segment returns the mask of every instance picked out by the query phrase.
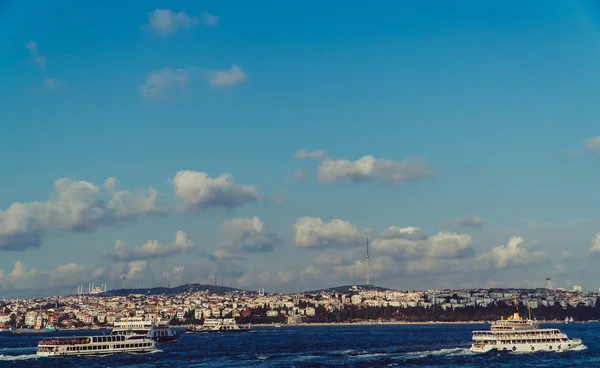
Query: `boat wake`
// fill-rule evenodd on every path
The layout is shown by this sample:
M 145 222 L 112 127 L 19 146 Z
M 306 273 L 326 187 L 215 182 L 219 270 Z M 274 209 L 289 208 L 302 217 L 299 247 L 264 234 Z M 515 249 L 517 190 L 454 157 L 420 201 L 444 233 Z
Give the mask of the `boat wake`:
M 477 354 L 466 348 L 446 348 L 448 349 L 431 350 L 425 351 L 421 351 L 405 353 L 404 356 L 413 359 L 420 359 L 430 357 L 456 356 L 467 356 Z
M 0 355 L 0 361 L 15 361 L 24 360 L 35 359 L 40 358 L 35 354 L 29 354 L 25 355 Z
M 582 344 L 577 346 L 569 350 L 570 351 L 581 351 L 586 350 L 588 349 L 586 345 Z

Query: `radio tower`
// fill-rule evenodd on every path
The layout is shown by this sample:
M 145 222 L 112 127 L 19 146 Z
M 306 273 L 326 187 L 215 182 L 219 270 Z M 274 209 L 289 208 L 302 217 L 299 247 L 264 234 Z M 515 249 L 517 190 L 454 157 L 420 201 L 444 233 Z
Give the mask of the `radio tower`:
M 369 257 L 369 247 L 368 238 L 367 236 L 367 240 L 366 257 L 366 271 L 367 285 L 371 285 L 370 280 L 370 276 Z

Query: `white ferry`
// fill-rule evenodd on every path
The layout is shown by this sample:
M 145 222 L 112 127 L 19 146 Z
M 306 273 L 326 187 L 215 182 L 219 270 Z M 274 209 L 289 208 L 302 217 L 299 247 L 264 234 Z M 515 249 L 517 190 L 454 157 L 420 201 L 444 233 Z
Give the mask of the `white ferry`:
M 477 352 L 484 353 L 492 350 L 503 351 L 509 351 L 523 353 L 525 352 L 530 353 L 541 351 L 555 351 L 559 352 L 571 350 L 578 348 L 585 348 L 581 340 L 577 338 L 569 338 L 558 329 L 552 328 L 542 328 L 540 329 L 536 320 L 532 320 L 530 314 L 528 319 L 521 318 L 518 312 L 518 305 L 515 295 L 515 311 L 513 316 L 493 322 L 490 331 L 473 331 L 473 343 L 470 349 L 473 352 Z
M 36 355 L 44 357 L 78 356 L 91 355 L 102 355 L 120 353 L 130 353 L 139 354 L 152 352 L 157 350 L 157 346 L 155 341 L 145 336 L 135 335 L 113 335 L 111 336 L 98 336 L 54 337 L 41 340 L 38 344 Z
M 191 333 L 225 333 L 248 332 L 251 330 L 249 326 L 238 325 L 233 318 L 229 318 L 225 319 L 206 319 L 203 325 L 192 328 L 185 331 Z
M 148 337 L 158 342 L 173 341 L 179 338 L 179 333 L 174 329 L 170 327 L 168 321 L 162 321 L 157 318 L 154 321 L 145 319 L 141 317 L 131 317 L 133 318 L 128 318 L 124 321 L 115 321 L 113 330 L 110 333 L 110 335 L 129 335 L 131 334 L 143 336 L 148 335 Z

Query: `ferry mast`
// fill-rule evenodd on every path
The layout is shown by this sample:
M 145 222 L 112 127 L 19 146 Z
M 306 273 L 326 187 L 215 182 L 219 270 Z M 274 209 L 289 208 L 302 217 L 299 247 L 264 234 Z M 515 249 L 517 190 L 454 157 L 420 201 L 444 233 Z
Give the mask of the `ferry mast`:
M 367 238 L 366 257 L 366 271 L 367 285 L 371 285 L 370 279 L 370 275 L 369 258 L 369 245 L 368 236 Z

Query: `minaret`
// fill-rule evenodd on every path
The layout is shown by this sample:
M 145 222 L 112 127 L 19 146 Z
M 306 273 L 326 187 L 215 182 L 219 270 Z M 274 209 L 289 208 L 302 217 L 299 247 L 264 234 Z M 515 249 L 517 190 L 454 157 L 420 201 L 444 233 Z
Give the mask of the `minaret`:
M 367 240 L 366 257 L 366 269 L 367 285 L 370 285 L 370 275 L 369 256 L 369 249 L 368 238 L 367 236 Z

